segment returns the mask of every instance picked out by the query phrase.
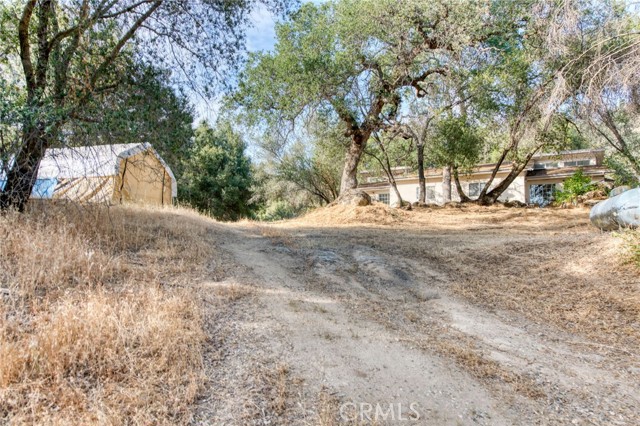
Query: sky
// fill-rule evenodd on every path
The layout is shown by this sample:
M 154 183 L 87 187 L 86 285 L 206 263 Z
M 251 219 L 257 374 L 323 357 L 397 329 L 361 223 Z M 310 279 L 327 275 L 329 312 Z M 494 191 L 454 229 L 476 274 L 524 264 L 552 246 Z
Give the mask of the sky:
M 271 12 L 269 12 L 265 6 L 261 5 L 251 13 L 250 18 L 252 25 L 247 32 L 247 50 L 250 52 L 269 50 L 273 49 L 276 40 L 275 31 L 275 23 L 276 19 Z
M 250 20 L 251 24 L 246 33 L 246 48 L 248 52 L 269 51 L 273 49 L 276 43 L 275 24 L 278 18 L 271 13 L 264 5 L 260 5 L 250 14 Z M 210 123 L 214 124 L 220 108 L 220 99 L 206 101 L 200 98 L 193 98 L 192 101 L 196 110 L 196 117 L 195 124 L 204 119 Z M 311 0 L 312 3 L 319 4 L 327 0 Z
M 267 51 L 272 50 L 276 44 L 275 26 L 276 18 L 265 6 L 261 5 L 251 13 L 250 18 L 251 25 L 247 31 L 246 48 L 248 52 Z M 214 124 L 220 107 L 220 99 L 216 99 L 207 101 L 195 96 L 192 100 L 195 107 L 196 113 L 196 117 L 195 124 L 204 119 Z

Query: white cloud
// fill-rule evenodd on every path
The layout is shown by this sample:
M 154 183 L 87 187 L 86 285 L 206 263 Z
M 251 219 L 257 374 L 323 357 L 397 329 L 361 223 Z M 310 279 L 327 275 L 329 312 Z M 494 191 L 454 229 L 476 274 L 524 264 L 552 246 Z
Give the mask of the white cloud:
M 271 50 L 275 45 L 276 40 L 275 27 L 276 18 L 264 5 L 260 5 L 259 7 L 253 10 L 250 16 L 250 26 L 247 32 L 247 50 L 251 52 L 266 50 Z

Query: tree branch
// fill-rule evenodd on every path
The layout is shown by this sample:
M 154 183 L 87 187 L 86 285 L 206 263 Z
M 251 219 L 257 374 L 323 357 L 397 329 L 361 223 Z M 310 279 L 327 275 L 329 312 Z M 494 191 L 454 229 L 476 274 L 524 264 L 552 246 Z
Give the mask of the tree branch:
M 26 83 L 29 97 L 33 97 L 35 95 L 36 81 L 34 75 L 33 64 L 31 58 L 31 49 L 29 37 L 29 26 L 31 19 L 37 0 L 29 0 L 25 6 L 19 23 L 18 30 L 20 49 L 20 57 L 26 80 Z

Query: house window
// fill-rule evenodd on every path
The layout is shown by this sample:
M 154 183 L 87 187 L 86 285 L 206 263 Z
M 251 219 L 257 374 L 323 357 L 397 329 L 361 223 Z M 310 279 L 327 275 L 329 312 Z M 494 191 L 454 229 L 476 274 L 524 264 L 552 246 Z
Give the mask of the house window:
M 389 194 L 390 193 L 382 193 L 378 194 L 378 201 L 384 203 L 388 205 L 390 201 Z
M 482 183 L 470 183 L 469 186 L 469 197 L 478 197 L 480 194 L 482 187 Z
M 577 160 L 575 161 L 568 161 L 564 163 L 564 166 L 567 167 L 583 166 L 587 166 L 591 165 L 591 160 Z
M 534 165 L 534 169 L 538 170 L 543 169 L 547 169 L 558 168 L 559 166 L 559 162 L 543 162 L 539 163 L 535 163 Z
M 539 205 L 541 207 L 547 206 L 554 201 L 553 193 L 554 195 L 556 184 L 535 184 L 530 186 L 530 203 Z
M 433 201 L 435 201 L 435 187 L 433 186 L 426 186 L 426 190 L 425 197 L 426 195 L 426 200 Z

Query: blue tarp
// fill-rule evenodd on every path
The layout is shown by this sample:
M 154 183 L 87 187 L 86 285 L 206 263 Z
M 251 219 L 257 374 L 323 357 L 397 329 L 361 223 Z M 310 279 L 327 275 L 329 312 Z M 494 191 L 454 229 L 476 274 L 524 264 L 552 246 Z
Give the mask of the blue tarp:
M 32 191 L 31 196 L 33 198 L 44 198 L 48 199 L 53 197 L 54 190 L 57 184 L 57 179 L 53 178 L 54 179 L 40 179 L 36 180 L 35 184 Z M 0 190 L 4 190 L 6 184 L 6 180 L 0 180 Z
M 35 184 L 32 190 L 31 197 L 36 198 L 46 198 L 48 199 L 53 197 L 54 190 L 57 184 L 57 179 L 53 178 L 51 179 L 40 179 L 36 180 Z

